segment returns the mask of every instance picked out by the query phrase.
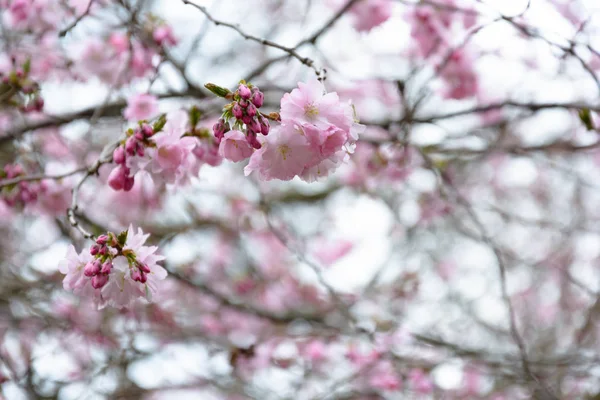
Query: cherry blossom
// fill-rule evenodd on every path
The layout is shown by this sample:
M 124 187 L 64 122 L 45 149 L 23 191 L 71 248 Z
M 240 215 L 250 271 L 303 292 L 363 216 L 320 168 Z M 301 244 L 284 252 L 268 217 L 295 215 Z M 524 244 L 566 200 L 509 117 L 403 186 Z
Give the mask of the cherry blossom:
M 60 264 L 60 271 L 66 275 L 64 279 L 64 287 L 82 297 L 91 297 L 100 309 L 109 306 L 120 308 L 131 306 L 137 299 L 142 298 L 152 302 L 153 297 L 160 289 L 160 282 L 167 277 L 167 271 L 157 263 L 165 258 L 156 254 L 157 246 L 143 246 L 149 236 L 138 227 L 137 233 L 131 225 L 127 230 L 117 236 L 110 232 L 97 238 L 96 243 L 89 249 L 77 254 L 72 245 L 69 249 L 64 260 Z
M 147 94 L 137 94 L 132 96 L 128 100 L 128 104 L 124 111 L 125 118 L 131 121 L 147 120 L 156 117 L 159 111 L 158 108 L 158 100 L 155 96 Z

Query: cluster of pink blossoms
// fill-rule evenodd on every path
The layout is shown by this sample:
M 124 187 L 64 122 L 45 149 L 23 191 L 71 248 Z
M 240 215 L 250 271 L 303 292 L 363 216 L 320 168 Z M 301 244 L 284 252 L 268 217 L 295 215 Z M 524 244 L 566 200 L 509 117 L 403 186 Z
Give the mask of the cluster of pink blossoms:
M 261 114 L 259 108 L 264 104 L 264 95 L 257 86 L 247 85 L 243 81 L 239 86 L 235 93 L 229 95 L 235 100 L 225 107 L 222 116 L 213 127 L 213 131 L 217 144 L 219 144 L 219 154 L 223 157 L 232 161 L 237 162 L 246 159 L 252 155 L 254 149 L 259 149 L 263 146 L 258 139 L 258 134 L 268 135 L 270 128 L 267 116 Z
M 353 152 L 359 133 L 363 132 L 365 127 L 357 122 L 352 104 L 341 103 L 337 93 L 326 93 L 324 86 L 320 81 L 314 79 L 306 83 L 299 83 L 299 87 L 284 95 L 281 101 L 280 125 L 272 129 L 272 133 L 264 140 L 260 149 L 252 153 L 249 163 L 245 168 L 246 176 L 256 170 L 261 179 L 268 180 L 272 179 L 289 180 L 297 176 L 306 181 L 312 182 L 333 172 Z
M 127 130 L 126 137 L 113 152 L 113 160 L 116 165 L 108 177 L 108 184 L 115 190 L 121 190 L 130 191 L 134 186 L 136 174 L 141 171 L 148 172 L 156 185 L 171 184 L 182 185 L 187 183 L 191 175 L 197 175 L 201 165 L 205 163 L 214 166 L 219 165 L 222 160 L 218 153 L 218 145 L 219 141 L 216 137 L 212 137 L 207 129 L 198 129 L 199 113 L 198 109 L 192 108 L 189 112 L 178 110 L 161 116 L 151 125 L 144 120 L 139 120 L 137 128 Z M 130 120 L 155 115 L 158 109 L 155 96 L 139 95 L 131 98 L 125 113 Z
M 134 78 L 142 78 L 155 68 L 153 63 L 157 55 L 156 50 L 144 43 L 124 33 L 114 32 L 106 40 L 95 39 L 87 43 L 81 55 L 80 66 L 84 75 L 94 75 L 107 84 L 114 85 L 130 82 Z M 172 36 L 168 27 L 161 27 L 154 40 L 159 45 L 176 44 L 176 40 Z
M 411 24 L 411 36 L 416 44 L 414 51 L 419 57 L 437 59 L 439 75 L 443 79 L 446 86 L 443 93 L 444 98 L 459 99 L 469 98 L 478 94 L 478 79 L 474 67 L 474 58 L 468 49 L 463 47 L 454 51 L 448 59 L 447 52 L 453 44 L 450 39 L 457 36 L 452 30 L 458 17 L 463 19 L 458 23 L 466 30 L 471 28 L 477 23 L 477 14 L 473 9 L 473 12 L 455 13 L 448 9 L 431 7 L 426 5 L 419 5 L 411 8 L 406 17 Z M 455 0 L 445 0 L 442 4 L 452 7 L 460 6 Z
M 35 202 L 40 194 L 44 193 L 46 189 L 46 182 L 22 181 L 17 183 L 3 187 L 1 191 L 1 198 L 9 207 L 22 208 Z M 27 174 L 19 164 L 7 164 L 0 172 L 0 183 L 4 180 L 8 180 L 20 177 Z
M 244 170 L 247 176 L 255 170 L 261 179 L 266 180 L 276 179 L 283 180 L 290 180 L 297 176 L 306 181 L 314 181 L 331 173 L 352 153 L 359 134 L 365 127 L 357 123 L 352 105 L 341 103 L 337 93 L 326 93 L 323 84 L 316 78 L 307 83 L 299 83 L 299 87 L 282 97 L 280 113 L 263 114 L 257 110 L 263 103 L 263 96 L 259 89 L 242 82 L 235 94 L 211 84 L 206 86 L 220 96 L 235 100 L 224 108 L 223 116 L 212 129 L 219 144 L 220 155 L 234 162 L 250 159 Z M 271 129 L 268 119 L 282 122 Z M 232 119 L 234 130 L 229 127 Z
M 128 307 L 139 298 L 144 298 L 148 301 L 152 301 L 152 296 L 158 292 L 158 282 L 167 276 L 166 270 L 157 264 L 165 257 L 156 254 L 157 246 L 143 246 L 149 235 L 145 234 L 139 228 L 136 233 L 131 225 L 128 230 L 118 235 L 110 232 L 97 238 L 95 244 L 88 250 L 84 249 L 78 255 L 72 244 L 69 248 L 65 259 L 60 262 L 59 267 L 60 272 L 66 275 L 63 282 L 64 289 L 72 291 L 78 296 L 92 298 L 99 308 L 103 308 L 108 305 L 118 308 Z
M 109 185 L 115 190 L 121 190 L 130 191 L 134 184 L 134 176 L 128 163 L 134 156 L 143 157 L 145 154 L 145 148 L 154 144 L 149 140 L 155 133 L 155 129 L 151 126 L 145 123 L 140 123 L 136 130 L 130 129 L 127 133 L 127 138 L 124 143 L 118 146 L 113 153 L 113 160 L 117 165 L 110 174 L 108 180 Z

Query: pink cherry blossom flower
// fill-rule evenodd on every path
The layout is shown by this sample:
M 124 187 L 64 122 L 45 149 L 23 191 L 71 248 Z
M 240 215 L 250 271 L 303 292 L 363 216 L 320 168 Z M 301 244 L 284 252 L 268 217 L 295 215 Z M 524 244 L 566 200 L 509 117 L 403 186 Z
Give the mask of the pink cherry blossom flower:
M 330 126 L 333 125 L 348 131 L 353 121 L 349 119 L 346 111 L 340 102 L 337 93 L 325 93 L 325 89 L 322 83 L 316 79 L 312 79 L 307 83 L 299 82 L 298 87 L 291 92 L 284 95 L 281 101 L 281 120 L 287 123 L 294 123 L 300 125 L 311 124 L 320 129 L 326 129 Z
M 387 391 L 396 391 L 402 389 L 402 380 L 395 371 L 393 367 L 389 361 L 383 361 L 378 364 L 373 370 L 369 379 L 369 382 L 373 387 Z
M 157 97 L 149 94 L 137 94 L 132 96 L 128 100 L 128 104 L 123 113 L 126 119 L 130 121 L 148 120 L 158 115 L 158 101 Z
M 354 18 L 354 22 L 353 24 L 356 30 L 360 32 L 367 32 L 382 24 L 390 18 L 392 14 L 393 4 L 391 0 L 362 0 L 353 6 L 350 11 Z
M 171 27 L 165 24 L 163 24 L 154 29 L 153 34 L 153 38 L 156 43 L 160 46 L 175 46 L 177 43 L 177 39 L 174 37 L 173 32 Z
M 310 148 L 315 153 L 324 158 L 328 157 L 340 150 L 345 143 L 347 142 L 349 133 L 344 131 L 333 125 L 331 125 L 324 129 L 318 129 L 316 126 L 307 124 L 302 127 Z
M 108 37 L 108 42 L 116 52 L 118 54 L 122 54 L 128 51 L 130 47 L 130 40 L 127 34 L 119 32 L 114 32 Z
M 176 130 L 171 129 L 161 132 L 152 138 L 157 146 L 148 150 L 148 154 L 150 161 L 147 168 L 154 178 L 158 179 L 170 184 L 184 184 L 188 181 L 190 168 L 195 161 L 195 157 L 192 152 L 196 146 L 197 139 L 190 137 L 181 137 L 181 133 Z
M 432 380 L 420 369 L 414 369 L 410 371 L 408 379 L 413 390 L 420 394 L 428 394 L 432 392 L 434 387 Z
M 478 77 L 474 69 L 474 61 L 472 55 L 462 50 L 456 50 L 451 56 L 449 61 L 440 72 L 440 76 L 444 81 L 446 85 L 444 97 L 455 99 L 463 99 L 477 95 L 479 91 Z
M 225 133 L 224 137 L 219 146 L 219 155 L 231 161 L 236 162 L 246 159 L 251 156 L 253 152 L 253 148 L 249 145 L 245 135 L 240 130 L 233 130 Z
M 265 137 L 265 141 L 260 150 L 254 152 L 250 158 L 250 162 L 244 169 L 245 174 L 248 175 L 254 171 L 258 171 L 260 178 L 266 180 L 276 179 L 285 180 L 290 180 L 302 173 L 305 167 L 312 157 L 306 138 L 301 131 L 292 125 L 283 125 L 275 128 L 271 134 Z
M 114 49 L 98 39 L 91 39 L 87 44 L 81 55 L 79 62 L 80 67 L 83 69 L 84 75 L 92 75 L 96 76 L 105 83 L 112 85 L 116 84 L 119 77 L 124 67 L 122 59 Z
M 95 292 L 91 285 L 89 278 L 84 275 L 85 266 L 94 260 L 88 249 L 83 249 L 78 255 L 73 245 L 70 245 L 64 259 L 59 262 L 59 270 L 61 273 L 66 275 L 63 281 L 63 286 L 65 290 L 71 291 L 77 295 L 83 297 L 97 298 L 100 294 Z
M 304 357 L 308 359 L 311 363 L 316 364 L 321 363 L 327 359 L 328 355 L 326 344 L 320 340 L 313 340 L 304 347 L 303 352 Z

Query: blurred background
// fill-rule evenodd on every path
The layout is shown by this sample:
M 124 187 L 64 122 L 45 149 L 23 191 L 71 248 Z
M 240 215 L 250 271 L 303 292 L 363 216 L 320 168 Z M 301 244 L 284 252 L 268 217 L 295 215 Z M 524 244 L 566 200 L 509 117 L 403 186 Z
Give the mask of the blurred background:
M 60 179 L 43 179 L 45 187 L 32 202 L 10 202 L 13 185 L 3 185 L 0 206 L 0 378 L 3 397 L 9 399 L 600 399 L 600 270 L 598 117 L 600 4 L 592 0 L 434 0 L 430 1 L 200 0 L 155 0 L 26 0 L 27 18 L 18 18 L 17 0 L 0 0 L 1 29 L 0 70 L 5 74 L 28 60 L 44 109 L 25 112 L 7 101 L 0 104 L 0 162 L 21 165 L 29 176 L 69 175 Z M 264 112 L 278 111 L 283 94 L 314 77 L 317 70 L 328 91 L 352 102 L 365 129 L 347 163 L 319 182 L 263 181 L 243 173 L 245 162 L 204 162 L 187 185 L 157 185 L 149 174 L 140 171 L 130 192 L 115 191 L 106 183 L 112 166 L 102 164 L 94 175 L 82 181 L 84 171 L 132 125 L 122 114 L 132 96 L 145 92 L 156 95 L 162 114 L 195 106 L 202 111 L 200 126 L 211 130 L 226 102 L 203 88 L 209 82 L 234 90 L 242 78 L 265 92 Z M 130 308 L 97 310 L 91 301 L 64 290 L 58 266 L 72 243 L 78 251 L 91 245 L 67 219 L 73 189 L 79 182 L 76 219 L 94 235 L 140 226 L 167 259 L 161 263 L 170 273 L 151 304 L 141 300 Z M 177 43 L 159 46 L 148 37 L 148 23 L 170 26 Z M 114 32 L 129 38 L 127 57 L 117 57 Z M 308 63 L 259 39 L 293 50 L 312 61 Z

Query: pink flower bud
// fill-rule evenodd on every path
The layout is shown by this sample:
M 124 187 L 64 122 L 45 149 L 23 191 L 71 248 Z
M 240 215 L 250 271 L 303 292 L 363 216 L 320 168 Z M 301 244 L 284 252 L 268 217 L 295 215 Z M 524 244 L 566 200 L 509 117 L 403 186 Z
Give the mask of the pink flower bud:
M 252 94 L 251 90 L 245 85 L 241 84 L 240 84 L 238 88 L 238 92 L 241 98 L 245 100 L 249 100 Z
M 137 145 L 137 141 L 135 137 L 134 138 L 133 136 L 128 138 L 125 145 L 125 149 L 127 153 L 128 154 L 133 156 L 135 154 Z
M 142 146 L 138 146 L 137 150 L 137 154 L 139 157 L 143 157 L 145 153 L 144 147 Z
M 123 146 L 119 146 L 114 150 L 113 155 L 113 161 L 117 164 L 124 164 L 126 159 L 126 155 Z
M 255 119 L 253 119 L 247 126 L 248 130 L 256 134 L 260 133 L 262 129 L 261 124 Z
M 144 140 L 145 137 L 142 131 L 137 129 L 134 135 L 135 138 L 140 141 Z
M 125 166 L 118 166 L 113 169 L 109 175 L 108 179 L 108 183 L 111 188 L 118 191 L 123 189 L 125 185 L 125 181 L 126 177 L 125 172 Z
M 142 272 L 137 268 L 133 268 L 135 269 L 131 270 L 131 276 L 132 280 L 137 281 L 141 281 Z
M 241 98 L 238 102 L 240 106 L 244 109 L 247 107 L 248 107 L 249 103 L 248 100 L 242 99 Z
M 249 144 L 254 148 L 258 150 L 259 149 L 262 147 L 260 143 L 257 139 L 257 137 L 256 133 L 252 132 L 249 132 L 246 137 L 248 144 Z
M 133 176 L 129 176 L 125 177 L 123 189 L 125 191 L 130 191 L 133 187 L 135 182 Z
M 34 106 L 35 111 L 41 112 L 44 107 L 44 101 L 42 98 L 38 97 L 34 102 L 33 106 Z
M 94 256 L 99 253 L 100 247 L 96 245 L 93 245 L 90 249 L 90 254 Z
M 113 266 L 111 261 L 106 261 L 102 266 L 100 270 L 100 273 L 103 274 L 109 274 L 111 271 Z
M 92 287 L 95 289 L 99 289 L 105 286 L 108 281 L 109 277 L 108 275 L 98 274 L 93 277 L 91 281 Z
M 108 236 L 106 235 L 101 235 L 96 239 L 96 243 L 99 245 L 105 245 L 108 241 Z
M 261 119 L 260 123 L 261 127 L 261 133 L 266 136 L 269 132 L 270 130 L 270 126 L 268 120 L 264 119 Z
M 252 91 L 253 91 L 252 103 L 258 108 L 262 107 L 264 103 L 264 94 L 255 87 Z
M 154 135 L 154 131 L 153 129 L 150 125 L 146 124 L 144 124 L 141 129 L 145 137 L 150 137 Z
M 253 120 L 253 118 L 248 115 L 243 115 L 242 120 L 243 123 L 247 125 L 249 125 Z
M 138 267 L 142 272 L 146 273 L 150 273 L 151 271 L 149 267 L 145 264 L 144 263 L 140 263 L 139 262 Z
M 221 138 L 224 134 L 226 130 L 225 126 L 225 122 L 223 119 L 219 119 L 213 126 L 213 132 L 215 136 L 216 137 Z
M 91 277 L 96 275 L 100 272 L 101 268 L 101 264 L 98 260 L 94 260 L 94 261 L 87 263 L 85 267 L 84 268 L 84 275 L 88 277 Z
M 232 112 L 233 116 L 237 119 L 242 119 L 243 115 L 243 111 L 240 105 L 236 102 L 232 108 Z
M 147 275 L 145 273 L 141 272 L 141 277 L 140 282 L 142 283 L 146 283 L 147 281 Z
M 253 117 L 257 114 L 257 110 L 254 104 L 250 103 L 246 109 L 246 113 L 251 117 Z

